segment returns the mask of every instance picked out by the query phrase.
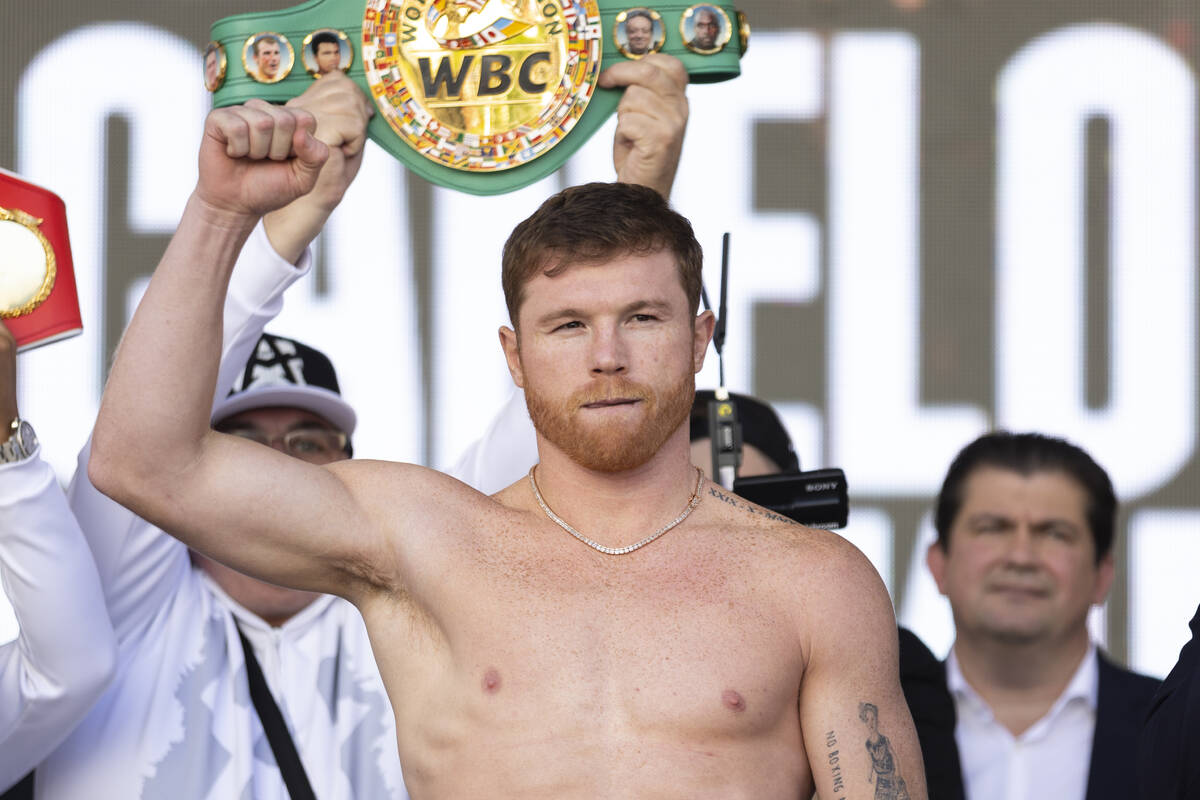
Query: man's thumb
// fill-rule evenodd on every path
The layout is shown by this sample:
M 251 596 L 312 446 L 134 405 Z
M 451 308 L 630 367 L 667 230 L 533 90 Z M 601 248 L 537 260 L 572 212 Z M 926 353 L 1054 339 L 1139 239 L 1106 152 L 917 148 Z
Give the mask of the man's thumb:
M 311 188 L 315 183 L 322 167 L 329 157 L 329 146 L 314 137 L 309 129 L 298 126 L 293 137 L 293 149 L 295 154 L 294 165 L 298 176 L 307 188 Z

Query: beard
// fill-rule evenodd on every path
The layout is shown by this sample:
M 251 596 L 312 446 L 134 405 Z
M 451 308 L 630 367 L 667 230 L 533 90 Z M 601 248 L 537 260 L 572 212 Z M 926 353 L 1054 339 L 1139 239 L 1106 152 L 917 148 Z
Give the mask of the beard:
M 527 407 L 535 429 L 576 463 L 588 469 L 609 473 L 627 471 L 641 466 L 650 460 L 689 416 L 695 393 L 693 373 L 686 372 L 682 379 L 660 392 L 646 385 L 621 377 L 611 378 L 575 392 L 563 402 L 555 403 L 528 385 L 525 390 Z M 646 409 L 638 422 L 587 422 L 579 417 L 587 411 L 582 406 L 615 398 L 638 399 Z

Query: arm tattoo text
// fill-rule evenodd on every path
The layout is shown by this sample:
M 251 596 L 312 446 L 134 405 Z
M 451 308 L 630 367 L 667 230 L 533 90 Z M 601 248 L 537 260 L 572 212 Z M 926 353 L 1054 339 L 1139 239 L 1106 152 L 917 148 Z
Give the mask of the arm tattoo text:
M 834 730 L 828 730 L 825 735 L 825 742 L 827 749 L 827 760 L 831 773 L 832 780 L 833 800 L 845 800 L 845 782 L 840 762 L 841 761 L 836 736 Z

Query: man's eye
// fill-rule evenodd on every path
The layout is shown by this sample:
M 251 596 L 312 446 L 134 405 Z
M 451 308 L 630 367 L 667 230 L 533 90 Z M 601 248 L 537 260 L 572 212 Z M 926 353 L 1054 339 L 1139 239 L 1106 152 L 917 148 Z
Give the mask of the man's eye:
M 1074 537 L 1074 531 L 1070 526 L 1064 525 L 1052 525 L 1047 528 L 1048 535 L 1054 539 L 1059 541 L 1068 542 L 1073 541 Z
M 644 314 L 635 314 L 632 319 L 637 322 L 648 322 L 653 321 L 658 318 L 651 314 L 642 313 Z
M 320 454 L 328 451 L 327 445 L 323 438 L 319 438 L 305 435 L 306 436 L 294 436 L 289 439 L 288 443 L 290 451 L 299 454 Z
M 562 324 L 555 328 L 554 331 L 565 330 L 572 330 L 582 328 L 582 323 L 574 320 Z

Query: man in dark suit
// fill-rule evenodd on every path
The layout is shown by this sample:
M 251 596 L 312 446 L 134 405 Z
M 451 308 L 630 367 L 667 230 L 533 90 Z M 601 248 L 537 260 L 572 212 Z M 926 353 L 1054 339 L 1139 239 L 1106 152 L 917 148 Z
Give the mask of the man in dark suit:
M 939 537 L 927 552 L 927 562 L 941 592 L 949 598 L 956 625 L 956 641 L 946 664 L 946 679 L 956 711 L 955 733 L 967 797 L 973 800 L 1012 797 L 1052 797 L 1058 800 L 1124 800 L 1138 795 L 1135 761 L 1139 728 L 1158 682 L 1115 666 L 1091 642 L 1086 624 L 1089 608 L 1104 601 L 1113 577 L 1112 546 L 1116 501 L 1108 474 L 1081 449 L 1062 440 L 1035 434 L 991 433 L 968 445 L 952 463 L 937 501 L 935 525 Z
M 1191 622 L 1192 638 L 1182 649 L 1177 663 L 1160 686 L 1152 701 L 1140 742 L 1138 757 L 1140 797 L 1149 800 L 1200 800 L 1200 606 Z

